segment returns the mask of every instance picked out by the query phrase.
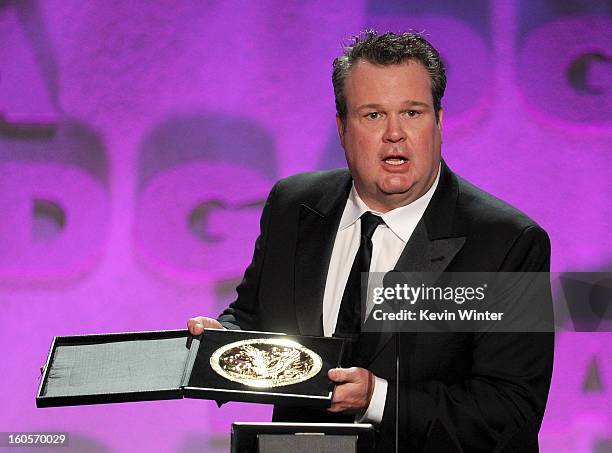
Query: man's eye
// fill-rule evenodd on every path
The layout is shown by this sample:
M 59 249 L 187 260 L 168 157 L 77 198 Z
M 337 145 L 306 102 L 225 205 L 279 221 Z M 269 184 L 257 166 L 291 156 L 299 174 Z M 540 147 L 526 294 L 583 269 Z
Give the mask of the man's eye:
M 412 110 L 408 111 L 405 114 L 411 118 L 415 118 L 415 117 L 419 116 L 419 112 Z
M 367 119 L 373 119 L 371 120 L 378 119 L 380 117 L 380 113 L 378 112 L 371 112 L 365 115 Z

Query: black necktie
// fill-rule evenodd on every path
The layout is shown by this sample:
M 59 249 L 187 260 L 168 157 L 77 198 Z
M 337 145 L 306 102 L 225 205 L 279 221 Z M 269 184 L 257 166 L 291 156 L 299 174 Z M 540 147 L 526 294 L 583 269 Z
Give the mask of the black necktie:
M 352 266 L 342 299 L 336 325 L 335 333 L 339 336 L 356 340 L 361 330 L 361 308 L 362 304 L 361 281 L 362 272 L 369 272 L 372 254 L 372 237 L 377 227 L 383 222 L 382 218 L 369 212 L 365 212 L 361 217 L 361 231 L 360 246 Z

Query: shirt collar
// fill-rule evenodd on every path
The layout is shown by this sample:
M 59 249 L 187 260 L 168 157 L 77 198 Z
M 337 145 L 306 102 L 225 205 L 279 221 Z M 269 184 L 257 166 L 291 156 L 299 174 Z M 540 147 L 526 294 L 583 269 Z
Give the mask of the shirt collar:
M 369 208 L 358 194 L 353 183 L 339 226 L 340 231 L 352 225 L 360 218 L 363 213 L 369 211 L 377 215 L 381 216 L 387 227 L 404 242 L 408 242 L 411 235 L 426 209 L 437 187 L 440 178 L 441 168 L 439 168 L 436 178 L 429 190 L 419 198 L 408 205 L 394 209 L 384 214 L 382 214 Z

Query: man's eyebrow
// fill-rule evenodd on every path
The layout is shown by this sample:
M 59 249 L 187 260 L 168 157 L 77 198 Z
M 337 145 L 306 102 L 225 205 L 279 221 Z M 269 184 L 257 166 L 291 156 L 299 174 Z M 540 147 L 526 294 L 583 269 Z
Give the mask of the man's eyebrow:
M 413 100 L 408 100 L 401 103 L 408 106 L 411 106 L 430 107 L 430 104 L 424 102 Z M 358 107 L 357 110 L 368 109 L 379 109 L 383 108 L 383 106 L 379 104 L 374 103 L 370 103 L 368 104 L 364 104 Z
M 426 107 L 430 107 L 430 104 L 424 102 L 412 100 L 405 101 L 405 103 L 411 106 L 417 106 Z
M 378 104 L 372 103 L 368 104 L 364 104 L 358 107 L 357 110 L 369 109 L 373 109 L 377 110 L 382 108 L 382 106 Z

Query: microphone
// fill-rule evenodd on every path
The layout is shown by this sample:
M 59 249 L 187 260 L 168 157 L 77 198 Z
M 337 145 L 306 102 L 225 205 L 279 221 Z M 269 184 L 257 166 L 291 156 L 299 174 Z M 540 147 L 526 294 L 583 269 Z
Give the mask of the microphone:
M 397 328 L 394 333 L 395 341 L 396 365 L 395 381 L 396 387 L 395 412 L 395 453 L 399 453 L 399 422 L 400 412 L 399 408 L 400 396 L 400 381 L 401 359 L 401 337 L 400 339 L 401 332 Z M 398 284 L 405 283 L 405 277 L 398 270 L 391 270 L 383 278 L 383 288 L 394 287 Z

